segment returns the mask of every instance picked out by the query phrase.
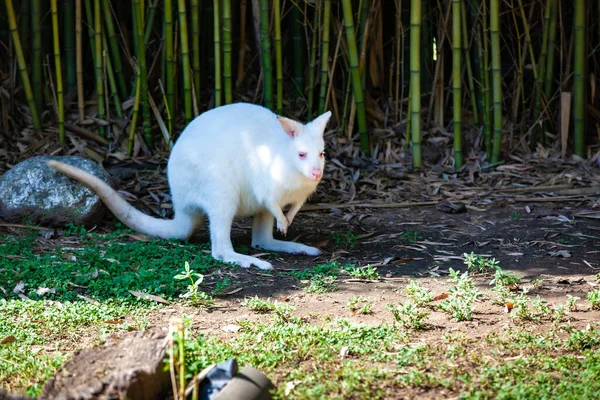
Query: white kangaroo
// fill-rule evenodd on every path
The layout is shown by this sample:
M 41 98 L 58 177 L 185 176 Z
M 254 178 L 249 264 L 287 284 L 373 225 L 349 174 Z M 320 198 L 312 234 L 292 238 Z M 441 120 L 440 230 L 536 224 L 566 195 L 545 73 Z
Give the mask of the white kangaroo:
M 167 172 L 174 210 L 174 219 L 167 220 L 151 217 L 139 211 L 118 195 L 116 191 L 100 179 L 78 168 L 56 161 L 48 161 L 48 166 L 81 182 L 97 194 L 117 218 L 132 229 L 148 235 L 169 239 L 188 239 L 203 222 L 205 214 L 209 219 L 212 255 L 215 259 L 236 264 L 244 268 L 254 265 L 261 269 L 268 270 L 273 268 L 270 262 L 234 252 L 230 236 L 233 219 L 237 217 L 253 216 L 252 247 L 268 250 L 313 255 L 321 254 L 318 248 L 295 242 L 273 239 L 273 221 L 277 220 L 277 228 L 284 234 L 307 198 L 315 191 L 324 173 L 324 130 L 331 115 L 329 111 L 306 124 L 282 117 L 261 106 L 245 103 L 235 103 L 210 110 L 198 116 L 184 130 L 176 142 L 168 161 Z M 292 206 L 285 215 L 281 209 L 287 205 Z

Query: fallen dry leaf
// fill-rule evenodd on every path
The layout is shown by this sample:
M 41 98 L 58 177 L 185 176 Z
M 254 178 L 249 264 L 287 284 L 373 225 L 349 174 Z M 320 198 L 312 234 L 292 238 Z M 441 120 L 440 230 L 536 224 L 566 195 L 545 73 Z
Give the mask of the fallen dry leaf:
M 170 304 L 170 302 L 162 298 L 162 297 L 137 291 L 129 290 L 129 291 L 132 295 L 136 297 L 154 301 L 164 304 Z
M 0 344 L 5 344 L 14 343 L 16 340 L 15 336 L 11 335 L 6 337 L 5 337 L 0 340 Z

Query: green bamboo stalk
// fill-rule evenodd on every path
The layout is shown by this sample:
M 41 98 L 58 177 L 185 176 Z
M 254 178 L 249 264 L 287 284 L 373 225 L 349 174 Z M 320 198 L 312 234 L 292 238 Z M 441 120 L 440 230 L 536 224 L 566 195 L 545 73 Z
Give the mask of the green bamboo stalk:
M 105 52 L 106 65 L 106 69 L 110 88 L 116 112 L 118 117 L 122 117 L 124 116 L 120 98 L 119 96 L 118 89 L 111 58 L 108 52 Z M 105 49 L 109 48 L 106 37 L 104 31 L 102 36 L 103 42 L 103 48 Z
M 17 26 L 17 22 L 12 0 L 5 0 L 5 3 L 7 11 L 7 17 L 14 48 L 16 54 L 18 66 L 23 86 L 24 93 L 29 106 L 34 128 L 36 132 L 41 132 L 42 129 L 37 107 L 27 71 L 27 66 L 22 48 Z
M 359 41 L 358 45 L 360 49 L 364 49 L 366 45 L 365 41 L 368 35 L 366 31 L 367 23 L 367 17 L 369 6 L 369 0 L 359 0 L 359 19 L 360 23 L 359 28 Z M 368 57 L 365 57 L 364 61 L 364 65 L 361 71 L 361 85 L 364 92 L 366 87 L 367 67 Z
M 119 46 L 120 40 L 117 36 L 114 25 L 110 0 L 102 0 L 103 11 L 110 49 L 115 74 L 118 84 L 120 97 L 125 98 L 127 97 L 127 90 Z M 133 31 L 137 33 L 137 30 Z M 138 42 L 135 39 L 134 42 Z
M 420 69 L 421 59 L 420 47 L 421 27 L 421 0 L 411 0 L 410 31 L 410 69 L 411 73 L 410 80 L 410 98 L 411 138 L 413 150 L 413 164 L 415 168 L 420 168 L 422 164 L 421 149 L 421 73 Z
M 483 93 L 483 110 L 484 132 L 484 140 L 487 160 L 491 160 L 492 150 L 492 136 L 491 95 L 490 76 L 489 53 L 489 43 L 488 20 L 486 1 L 482 2 L 482 17 L 483 39 L 483 51 L 482 55 L 483 61 L 483 70 L 481 71 L 483 86 L 482 95 Z
M 535 126 L 530 135 L 530 148 L 534 149 L 537 143 L 537 135 L 540 130 L 540 126 L 537 122 L 540 115 L 541 109 L 542 89 L 544 84 L 546 68 L 546 60 L 548 49 L 548 39 L 550 27 L 552 0 L 548 0 L 546 4 L 544 15 L 543 37 L 541 50 L 538 65 L 538 78 L 537 82 L 533 116 L 533 122 Z
M 267 108 L 272 110 L 273 108 L 272 93 L 271 48 L 269 32 L 269 17 L 268 0 L 260 0 L 260 38 L 261 42 L 262 64 L 264 95 L 264 103 Z
M 367 129 L 366 114 L 360 73 L 359 69 L 357 45 L 356 42 L 353 17 L 352 6 L 350 0 L 342 0 L 343 15 L 346 34 L 346 39 L 348 47 L 349 58 L 356 109 L 358 123 L 358 127 L 362 151 L 368 158 L 370 155 L 370 150 L 369 139 Z
M 471 61 L 469 43 L 467 31 L 467 26 L 466 9 L 464 1 L 460 1 L 461 5 L 461 39 L 467 72 L 467 79 L 469 87 L 469 96 L 471 100 L 473 115 L 474 125 L 478 127 L 480 123 L 478 106 L 477 93 L 475 89 L 475 85 L 473 75 L 473 71 Z
M 182 59 L 184 108 L 184 119 L 186 126 L 193 119 L 192 109 L 193 102 L 192 95 L 191 71 L 187 26 L 186 7 L 185 0 L 178 0 L 178 11 L 180 30 L 181 51 Z
M 222 103 L 222 81 L 221 58 L 221 40 L 220 17 L 220 11 L 219 0 L 214 0 L 213 5 L 214 17 L 213 15 L 214 25 L 214 49 L 215 71 L 215 88 L 214 101 L 215 107 L 219 107 Z
M 274 11 L 275 37 L 276 66 L 276 83 L 277 101 L 276 112 L 281 115 L 283 106 L 283 64 L 282 51 L 281 28 L 281 15 L 280 0 L 273 0 Z
M 130 156 L 133 154 L 133 150 L 135 139 L 135 133 L 137 126 L 137 122 L 139 111 L 141 88 L 141 80 L 136 78 L 135 83 L 135 94 L 133 110 L 131 120 L 129 137 L 128 148 L 128 153 Z
M 492 163 L 496 164 L 499 160 L 502 136 L 502 94 L 500 44 L 499 21 L 500 0 L 490 0 L 490 22 L 491 42 L 492 64 L 493 101 L 494 123 L 494 132 L 492 158 Z
M 42 49 L 42 35 L 41 8 L 42 0 L 32 0 L 31 7 L 32 46 L 32 76 L 31 83 L 33 86 L 33 94 L 36 106 L 36 110 L 41 111 L 43 108 L 43 83 L 42 79 L 43 73 L 43 67 L 42 62 L 43 58 Z
M 452 84 L 453 96 L 454 153 L 455 167 L 458 171 L 463 165 L 462 146 L 462 86 L 461 73 L 462 65 L 461 54 L 462 50 L 461 41 L 461 0 L 452 0 L 452 22 L 453 74 Z
M 79 120 L 82 121 L 85 119 L 85 105 L 84 90 L 83 67 L 82 33 L 82 4 L 81 0 L 75 0 L 75 20 L 76 42 L 76 69 L 77 91 L 77 96 L 79 116 Z
M 104 82 L 102 68 L 103 63 L 102 50 L 102 30 L 101 13 L 100 0 L 94 0 L 94 42 L 96 79 L 97 107 L 98 111 L 97 116 L 98 120 L 105 120 Z M 98 132 L 100 136 L 105 137 L 105 125 L 101 122 L 98 126 Z
M 585 51 L 586 38 L 585 37 L 585 0 L 574 0 L 574 48 L 573 91 L 573 107 L 574 129 L 574 154 L 580 157 L 584 157 L 585 147 L 584 127 L 585 123 L 585 84 L 584 80 L 586 56 Z
M 153 0 L 150 4 L 148 10 L 147 16 L 145 22 L 144 42 L 145 46 L 148 46 L 153 26 L 156 13 L 157 6 L 158 0 Z
M 557 23 L 558 5 L 556 0 L 548 0 L 551 4 L 551 12 L 550 29 L 548 47 L 547 64 L 545 78 L 545 97 L 549 103 L 552 93 L 552 87 L 554 75 L 555 47 L 556 34 L 558 29 L 557 27 Z
M 225 104 L 229 104 L 233 102 L 232 83 L 232 29 L 231 0 L 222 0 L 223 24 L 223 74 L 225 97 Z M 277 22 L 279 18 L 275 18 Z
M 315 7 L 312 26 L 313 28 L 312 33 L 311 50 L 309 63 L 310 67 L 309 71 L 308 94 L 308 119 L 312 119 L 314 102 L 314 97 L 315 75 L 317 53 L 318 23 L 319 23 L 318 12 L 319 7 L 318 4 Z
M 173 138 L 173 123 L 175 112 L 175 58 L 173 46 L 174 41 L 173 32 L 173 17 L 172 13 L 173 7 L 171 0 L 164 0 L 164 23 L 165 33 L 164 37 L 165 43 L 165 75 L 167 124 L 169 133 Z
M 236 83 L 236 88 L 239 88 L 243 80 L 245 73 L 245 65 L 246 43 L 246 20 L 247 4 L 247 0 L 241 0 L 240 5 L 240 34 L 238 56 L 238 63 Z
M 519 7 L 525 34 L 526 42 L 528 47 L 529 53 L 531 60 L 532 72 L 536 83 L 538 78 L 537 67 L 535 61 L 535 57 L 533 51 L 533 47 L 531 42 L 530 31 L 527 19 L 524 8 L 522 4 L 522 0 L 518 0 Z
M 17 25 L 19 29 L 19 36 L 22 42 L 22 46 L 24 54 L 28 53 L 29 49 L 30 41 L 28 39 L 31 32 L 31 0 L 20 0 L 21 6 L 17 22 Z
M 66 83 L 67 91 L 70 91 L 76 87 L 76 75 L 75 38 L 75 7 L 74 0 L 63 0 L 63 11 L 64 19 L 63 26 L 64 30 L 63 34 L 65 53 L 65 61 Z
M 200 15 L 199 0 L 191 0 L 190 6 L 191 20 L 192 46 L 192 65 L 194 88 L 195 95 L 197 104 L 200 102 L 201 73 L 200 62 L 200 50 L 201 52 L 200 43 Z
M 298 2 L 292 2 L 292 12 L 291 10 L 292 25 L 293 61 L 293 68 L 295 88 L 295 98 L 301 97 L 304 87 L 304 62 L 303 49 L 302 26 L 301 14 Z
M 64 105 L 64 98 L 62 74 L 59 29 L 57 0 L 51 0 L 52 27 L 53 31 L 54 54 L 55 60 L 56 86 L 56 93 L 58 106 L 57 111 L 58 115 L 59 141 L 61 145 L 65 145 Z
M 326 96 L 328 77 L 329 54 L 330 32 L 331 0 L 324 0 L 323 29 L 321 64 L 320 98 L 319 103 L 319 114 L 325 113 Z
M 141 0 L 134 0 L 134 20 L 136 20 L 136 26 L 137 30 L 134 34 L 134 38 L 137 40 L 138 46 L 137 60 L 138 62 L 138 73 L 137 78 L 140 82 L 140 104 L 142 112 L 142 123 L 144 135 L 144 140 L 150 149 L 152 145 L 152 133 L 150 117 L 150 107 L 148 99 L 148 86 L 147 77 L 146 54 L 146 50 L 144 42 L 144 12 Z

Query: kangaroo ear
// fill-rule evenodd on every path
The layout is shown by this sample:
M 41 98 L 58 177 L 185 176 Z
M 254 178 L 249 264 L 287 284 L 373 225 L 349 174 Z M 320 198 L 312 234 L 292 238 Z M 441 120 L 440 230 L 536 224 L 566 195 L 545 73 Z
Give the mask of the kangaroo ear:
M 291 119 L 280 116 L 276 116 L 283 130 L 292 138 L 293 138 L 297 137 L 300 132 L 301 128 L 300 124 L 297 122 Z
M 329 120 L 331 116 L 331 111 L 327 111 L 312 121 L 311 123 L 321 135 L 322 135 Z

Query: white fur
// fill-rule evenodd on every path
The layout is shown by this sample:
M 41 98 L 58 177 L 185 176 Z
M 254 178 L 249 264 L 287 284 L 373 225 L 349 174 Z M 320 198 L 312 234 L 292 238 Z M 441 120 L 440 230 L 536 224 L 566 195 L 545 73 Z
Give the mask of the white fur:
M 299 243 L 273 239 L 273 221 L 277 221 L 277 228 L 285 234 L 295 215 L 310 194 L 315 191 L 324 170 L 324 147 L 323 132 L 331 115 L 328 111 L 306 125 L 280 116 L 263 107 L 246 103 L 237 103 L 216 108 L 201 114 L 186 127 L 177 141 L 169 158 L 167 171 L 175 215 L 173 220 L 161 220 L 141 213 L 118 195 L 112 188 L 96 177 L 72 166 L 54 161 L 48 161 L 49 166 L 81 182 L 97 193 L 116 217 L 132 229 L 153 236 L 182 239 L 189 238 L 202 222 L 205 214 L 209 217 L 212 253 L 213 257 L 222 261 L 235 263 L 246 269 L 253 264 L 262 269 L 273 269 L 269 262 L 234 252 L 230 236 L 232 223 L 235 217 L 253 216 L 252 247 L 268 250 L 319 255 L 319 249 Z M 292 205 L 286 215 L 281 209 L 287 205 Z

